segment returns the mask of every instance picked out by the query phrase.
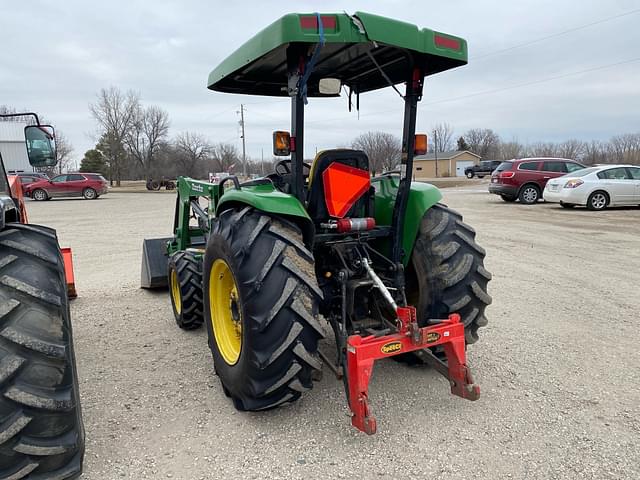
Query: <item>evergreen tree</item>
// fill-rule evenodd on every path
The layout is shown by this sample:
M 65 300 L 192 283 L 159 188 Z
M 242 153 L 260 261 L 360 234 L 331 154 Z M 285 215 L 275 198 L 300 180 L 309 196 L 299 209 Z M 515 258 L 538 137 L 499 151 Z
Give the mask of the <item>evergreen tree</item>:
M 104 159 L 103 155 L 99 151 L 94 149 L 86 151 L 80 165 L 79 171 L 84 172 L 99 173 L 103 175 L 106 175 L 108 168 Z

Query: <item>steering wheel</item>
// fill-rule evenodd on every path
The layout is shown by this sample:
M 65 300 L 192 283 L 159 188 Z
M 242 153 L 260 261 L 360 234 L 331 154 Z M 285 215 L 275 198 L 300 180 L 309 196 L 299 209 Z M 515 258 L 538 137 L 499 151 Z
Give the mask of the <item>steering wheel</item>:
M 282 178 L 291 174 L 291 159 L 285 159 L 278 162 L 275 166 L 275 173 L 281 178 Z M 311 165 L 309 163 L 303 162 L 303 177 L 308 177 L 311 169 Z

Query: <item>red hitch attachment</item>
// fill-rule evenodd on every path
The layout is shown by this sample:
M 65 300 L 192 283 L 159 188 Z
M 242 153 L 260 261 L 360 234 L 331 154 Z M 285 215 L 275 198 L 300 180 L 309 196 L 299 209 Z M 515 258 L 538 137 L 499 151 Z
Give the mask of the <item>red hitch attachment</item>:
M 61 252 L 63 257 L 65 276 L 67 287 L 67 294 L 69 299 L 72 299 L 78 297 L 75 285 L 75 280 L 73 266 L 72 250 L 68 247 L 62 247 Z
M 423 360 L 433 366 L 450 381 L 452 394 L 471 400 L 477 400 L 480 395 L 479 386 L 475 385 L 466 363 L 464 329 L 458 314 L 451 314 L 449 318 L 433 325 L 420 328 L 417 323 L 415 307 L 396 307 L 401 326 L 398 333 L 382 336 L 369 336 L 351 335 L 347 341 L 347 372 L 349 405 L 352 412 L 352 426 L 368 434 L 374 434 L 376 430 L 376 421 L 370 410 L 368 402 L 368 386 L 375 360 L 439 345 L 443 346 L 447 360 L 446 364 L 431 354 L 429 350 L 424 351 Z

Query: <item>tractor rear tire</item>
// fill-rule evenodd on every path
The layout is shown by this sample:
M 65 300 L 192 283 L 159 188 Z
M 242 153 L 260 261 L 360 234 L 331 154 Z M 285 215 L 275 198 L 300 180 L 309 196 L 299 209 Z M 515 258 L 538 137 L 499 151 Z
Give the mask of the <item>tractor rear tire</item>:
M 487 292 L 487 285 L 492 276 L 484 267 L 485 251 L 475 241 L 475 231 L 462 221 L 461 215 L 441 204 L 437 204 L 424 213 L 407 271 L 407 300 L 410 305 L 416 305 L 419 326 L 426 326 L 428 319 L 442 319 L 453 313 L 459 313 L 465 326 L 465 339 L 467 344 L 475 343 L 478 339 L 478 329 L 486 325 L 485 308 L 493 301 Z
M 187 251 L 176 252 L 168 261 L 168 282 L 173 312 L 177 325 L 183 330 L 192 330 L 200 327 L 203 322 L 202 275 L 202 259 Z
M 264 410 L 297 400 L 303 392 L 312 388 L 312 381 L 323 366 L 318 354 L 318 341 L 325 336 L 318 317 L 318 303 L 322 296 L 316 280 L 313 254 L 303 245 L 301 231 L 293 224 L 247 207 L 241 210 L 228 210 L 222 213 L 214 224 L 207 245 L 204 263 L 204 311 L 215 368 L 225 392 L 232 400 L 237 409 L 247 411 Z M 216 291 L 220 291 L 226 280 L 229 294 L 216 298 Z M 236 327 L 235 331 L 221 328 L 225 319 Z
M 20 479 L 25 478 L 62 479 L 75 478 L 81 474 L 84 452 L 84 430 L 81 413 L 72 331 L 63 261 L 54 230 L 34 225 L 7 224 L 0 237 L 0 478 Z

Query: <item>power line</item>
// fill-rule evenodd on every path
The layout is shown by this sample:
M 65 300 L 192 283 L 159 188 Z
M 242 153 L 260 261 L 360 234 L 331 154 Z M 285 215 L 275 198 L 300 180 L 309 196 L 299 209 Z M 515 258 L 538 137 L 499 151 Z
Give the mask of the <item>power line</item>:
M 422 106 L 426 106 L 449 102 L 479 96 L 491 94 L 532 85 L 551 81 L 576 75 L 597 71 L 635 62 L 640 61 L 640 57 L 636 57 L 631 59 L 581 70 L 521 83 L 502 87 L 449 98 L 434 101 L 422 104 Z M 386 109 L 388 110 L 360 114 L 360 117 L 379 115 L 396 111 L 396 109 Z M 318 120 L 307 122 L 309 124 L 331 122 L 344 119 L 342 117 Z
M 502 49 L 472 57 L 471 60 L 476 61 L 480 59 L 492 56 L 516 49 L 527 46 L 564 35 L 600 24 L 608 22 L 612 20 L 628 16 L 640 12 L 640 9 L 636 9 L 624 13 L 604 18 L 600 20 L 585 24 L 552 34 L 518 44 Z
M 522 87 L 551 81 L 572 76 L 606 69 L 635 62 L 640 61 L 640 57 L 636 57 L 631 59 L 586 69 L 567 73 L 541 79 L 521 83 L 490 90 L 483 91 L 445 99 L 437 100 L 433 102 L 424 103 L 423 105 L 431 105 L 453 101 L 478 96 L 495 93 L 503 91 Z

